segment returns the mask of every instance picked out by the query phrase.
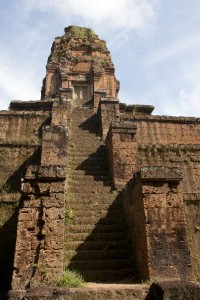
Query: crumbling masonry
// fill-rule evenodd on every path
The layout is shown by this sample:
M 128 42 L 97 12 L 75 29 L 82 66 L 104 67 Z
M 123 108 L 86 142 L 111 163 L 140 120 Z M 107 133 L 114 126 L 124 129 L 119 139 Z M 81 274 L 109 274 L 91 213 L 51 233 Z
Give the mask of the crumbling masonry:
M 126 105 L 118 101 L 119 82 L 115 77 L 115 71 L 106 43 L 89 29 L 72 26 L 65 28 L 65 34 L 55 39 L 47 65 L 47 73 L 43 83 L 41 101 L 12 101 L 8 110 L 0 112 L 0 263 L 0 287 L 2 300 L 9 291 L 9 299 L 47 299 L 59 299 L 60 294 L 65 299 L 119 299 L 147 299 L 200 299 L 200 291 L 197 283 L 200 279 L 200 124 L 199 118 L 159 116 L 152 115 L 153 106 L 143 105 Z M 51 288 L 65 268 L 76 269 L 82 274 L 86 281 L 102 283 L 107 282 L 126 282 L 131 284 L 120 290 L 90 291 L 86 288 L 75 292 L 56 290 Z M 141 283 L 150 280 L 156 282 L 150 286 Z M 160 294 L 164 298 L 149 298 Z

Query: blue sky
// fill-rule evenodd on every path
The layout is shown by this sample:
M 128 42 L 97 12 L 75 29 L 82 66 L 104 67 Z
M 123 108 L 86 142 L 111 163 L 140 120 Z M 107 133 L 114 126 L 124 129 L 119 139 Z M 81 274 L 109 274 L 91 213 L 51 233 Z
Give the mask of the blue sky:
M 148 104 L 156 106 L 153 114 L 193 116 L 199 117 L 200 113 L 200 0 L 104 0 L 99 1 L 89 0 L 0 0 L 0 18 L 1 22 L 0 31 L 1 40 L 0 47 L 0 109 L 7 109 L 11 100 L 29 100 L 40 99 L 40 92 L 46 64 L 54 38 L 63 34 L 65 26 L 74 25 L 90 27 L 98 34 L 100 38 L 106 40 L 114 62 L 117 76 L 121 83 L 119 98 L 121 102 L 136 104 Z

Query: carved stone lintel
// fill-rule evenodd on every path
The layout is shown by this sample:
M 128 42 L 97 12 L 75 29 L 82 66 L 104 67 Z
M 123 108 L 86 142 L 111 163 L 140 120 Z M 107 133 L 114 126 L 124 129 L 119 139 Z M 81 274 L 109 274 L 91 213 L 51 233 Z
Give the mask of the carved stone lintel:
M 136 123 L 126 122 L 125 123 L 119 122 L 120 123 L 115 122 L 117 123 L 112 123 L 111 128 L 113 133 L 117 133 L 122 134 L 120 133 L 126 134 L 130 134 L 135 135 L 137 129 L 137 125 Z
M 49 64 L 46 66 L 47 71 L 49 72 L 53 72 L 53 73 L 57 71 L 57 67 L 55 65 Z
M 140 172 L 141 180 L 144 181 L 168 181 L 179 182 L 181 181 L 183 177 L 183 173 L 181 168 L 175 167 L 143 167 Z
M 53 180 L 65 180 L 66 176 L 66 167 L 62 166 L 37 166 L 33 165 L 28 167 L 26 172 L 25 175 L 25 179 L 28 180 L 43 179 L 52 181 Z

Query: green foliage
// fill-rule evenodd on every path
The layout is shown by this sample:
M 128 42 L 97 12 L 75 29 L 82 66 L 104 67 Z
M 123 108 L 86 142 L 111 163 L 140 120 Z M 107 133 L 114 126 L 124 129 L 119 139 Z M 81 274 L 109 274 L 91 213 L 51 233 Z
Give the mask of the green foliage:
M 116 189 L 114 189 L 110 192 L 112 192 L 113 196 L 117 197 L 119 193 Z
M 72 287 L 79 287 L 84 286 L 85 283 L 83 278 L 77 271 L 66 269 L 62 275 L 57 278 L 56 283 L 59 286 Z
M 9 184 L 5 183 L 0 189 L 0 194 L 5 194 L 12 193 L 13 192 L 11 186 Z
M 73 26 L 71 30 L 74 36 L 75 34 L 75 36 L 80 38 L 93 37 L 91 38 L 95 37 L 95 33 L 92 30 L 85 28 L 74 26 Z
M 90 29 L 89 34 L 90 36 L 94 38 L 95 37 L 95 33 L 91 30 Z
M 35 270 L 38 269 L 38 265 L 39 264 L 35 263 L 34 262 L 33 267 Z
M 74 217 L 74 213 L 72 209 L 70 208 L 66 210 L 65 217 L 66 219 L 70 219 L 70 220 L 74 219 L 75 215 Z
M 86 31 L 85 28 L 78 27 L 74 26 L 73 28 L 72 26 L 72 32 L 75 36 L 80 37 L 84 37 L 86 35 Z

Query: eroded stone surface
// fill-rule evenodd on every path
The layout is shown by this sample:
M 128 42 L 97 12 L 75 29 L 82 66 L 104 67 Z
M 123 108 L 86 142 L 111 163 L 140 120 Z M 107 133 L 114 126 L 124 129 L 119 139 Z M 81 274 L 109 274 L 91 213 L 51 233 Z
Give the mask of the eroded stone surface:
M 89 102 L 94 95 L 94 105 L 97 109 L 102 91 L 106 97 L 116 98 L 119 88 L 119 84 L 114 75 L 114 66 L 111 60 L 110 54 L 107 48 L 105 41 L 99 39 L 97 35 L 90 29 L 86 28 L 82 28 L 74 26 L 65 28 L 65 35 L 56 38 L 53 44 L 51 54 L 48 60 L 47 69 L 47 75 L 44 81 L 42 96 L 45 99 L 56 96 L 61 90 L 61 94 L 66 93 L 65 98 L 74 98 L 83 103 Z
M 120 104 L 117 98 L 119 86 L 109 52 L 104 41 L 100 40 L 90 29 L 71 26 L 65 29 L 65 34 L 55 39 L 47 65 L 47 74 L 43 83 L 42 101 L 13 101 L 8 111 L 0 112 L 0 182 L 1 186 L 0 197 L 0 240 L 2 244 L 0 262 L 0 297 L 2 287 L 8 290 L 10 286 L 13 261 L 14 267 L 12 286 L 16 292 L 9 294 L 16 299 L 25 295 L 23 290 L 32 287 L 28 299 L 36 299 L 43 296 L 37 294 L 37 286 L 53 281 L 63 271 L 64 263 L 68 265 L 69 261 L 76 266 L 83 267 L 92 243 L 93 250 L 92 257 L 101 262 L 96 264 L 102 270 L 94 270 L 87 276 L 93 274 L 102 280 L 102 273 L 106 277 L 109 273 L 102 269 L 109 266 L 116 269 L 109 272 L 117 276 L 121 261 L 108 263 L 108 254 L 120 258 L 130 255 L 130 249 L 124 246 L 124 233 L 119 231 L 119 224 L 122 220 L 119 214 L 119 194 L 124 187 L 125 210 L 131 232 L 134 256 L 138 265 L 141 280 L 151 277 L 175 279 L 170 284 L 160 283 L 159 289 L 171 297 L 179 297 L 183 291 L 175 282 L 177 278 L 187 281 L 194 279 L 191 264 L 196 279 L 200 280 L 200 208 L 200 122 L 198 118 L 160 116 L 151 115 L 154 106 Z M 51 295 L 52 299 L 57 299 L 60 293 L 64 297 L 95 297 L 115 299 L 144 299 L 131 288 L 128 292 L 99 290 L 99 294 L 94 290 L 74 292 L 62 291 Z M 192 296 L 197 292 L 199 287 L 186 283 L 184 293 L 188 290 Z M 114 228 L 114 232 L 105 232 L 105 224 Z M 85 264 L 85 275 L 92 265 L 90 261 Z M 81 263 L 76 262 L 78 246 L 80 251 Z M 114 186 L 118 191 L 111 191 Z M 93 241 L 98 237 L 101 241 Z M 146 293 L 146 287 L 141 292 Z M 72 215 L 76 211 L 76 218 Z M 114 239 L 115 246 L 111 245 Z M 122 263 L 127 266 L 127 261 Z M 16 249 L 14 253 L 15 239 Z

